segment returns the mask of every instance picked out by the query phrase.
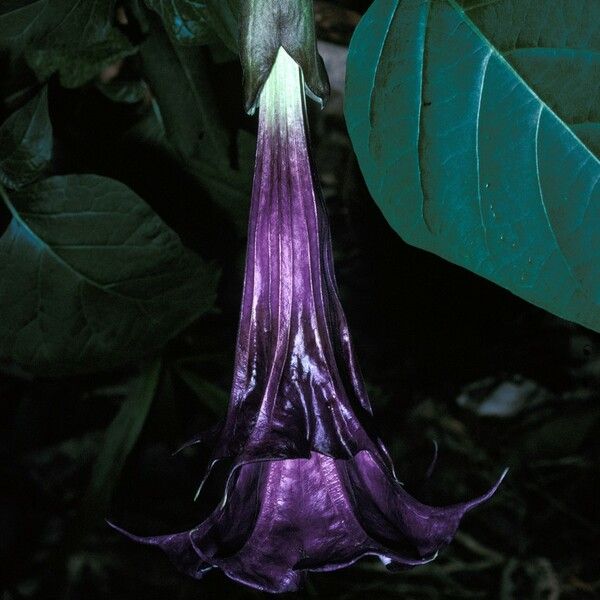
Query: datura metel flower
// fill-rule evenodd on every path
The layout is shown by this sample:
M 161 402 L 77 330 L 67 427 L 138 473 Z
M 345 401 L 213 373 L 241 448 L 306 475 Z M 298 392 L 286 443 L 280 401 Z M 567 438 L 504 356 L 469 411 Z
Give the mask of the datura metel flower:
M 214 444 L 213 462 L 226 457 L 233 461 L 223 502 L 206 520 L 192 530 L 171 535 L 130 538 L 162 548 L 181 570 L 197 578 L 216 567 L 235 580 L 266 592 L 296 591 L 306 571 L 327 571 L 344 567 L 367 555 L 377 556 L 391 571 L 428 562 L 450 542 L 464 514 L 494 494 L 500 480 L 487 493 L 471 501 L 441 508 L 424 505 L 410 496 L 396 478 L 387 451 L 372 430 L 370 405 L 356 361 L 335 281 L 328 221 L 310 157 L 302 70 L 282 47 L 260 95 L 259 131 L 249 229 L 245 277 L 231 397 L 227 416 Z

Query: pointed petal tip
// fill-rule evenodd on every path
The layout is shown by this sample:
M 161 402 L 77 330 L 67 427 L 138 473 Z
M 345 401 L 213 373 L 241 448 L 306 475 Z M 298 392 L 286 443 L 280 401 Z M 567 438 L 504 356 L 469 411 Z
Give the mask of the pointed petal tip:
M 509 471 L 509 467 L 506 467 L 502 472 L 495 484 L 492 487 L 488 493 L 488 498 L 492 496 L 497 490 L 507 475 Z
M 258 108 L 262 91 L 269 75 L 274 63 L 275 59 L 274 57 L 270 68 L 264 72 L 255 73 L 250 76 L 245 73 L 244 76 L 244 107 L 245 111 L 248 115 L 253 116 Z
M 205 485 L 213 470 L 214 466 L 218 463 L 220 459 L 216 458 L 211 461 L 206 469 L 201 481 L 194 496 L 193 500 L 195 503 L 198 499 Z
M 127 535 L 127 532 L 110 520 L 108 519 L 104 519 L 105 523 L 110 527 L 116 531 L 123 534 Z
M 179 454 L 183 451 L 193 446 L 203 443 L 205 437 L 199 436 L 187 441 L 181 445 L 174 451 L 171 453 L 171 457 L 177 456 Z
M 479 505 L 488 500 L 493 496 L 500 486 L 505 478 L 510 468 L 506 467 L 497 480 L 490 489 L 480 496 L 470 501 L 465 504 L 465 512 Z
M 439 450 L 438 443 L 436 440 L 432 440 L 433 448 L 433 454 L 432 459 L 428 468 L 425 475 L 425 479 L 430 479 L 437 463 Z
M 258 106 L 258 102 L 257 99 L 248 99 L 245 103 L 244 108 L 247 115 L 252 116 L 254 115 Z
M 182 451 L 192 446 L 199 445 L 205 447 L 215 443 L 224 425 L 224 420 L 220 419 L 217 423 L 207 429 L 204 430 L 199 434 L 188 440 L 172 453 L 172 457 L 178 454 Z
M 325 108 L 331 92 L 330 84 L 328 76 L 322 57 L 317 53 L 317 62 L 316 69 L 312 71 L 303 69 L 305 77 L 305 91 L 307 96 L 318 103 L 321 109 Z
M 162 547 L 164 542 L 182 535 L 180 534 L 171 534 L 155 536 L 139 536 L 126 530 L 107 519 L 104 521 L 113 529 L 127 538 L 137 543 Z
M 320 109 L 323 110 L 327 104 L 329 96 L 329 92 L 325 93 L 314 92 L 308 85 L 305 85 L 304 90 L 306 95 L 312 100 L 318 104 Z M 254 115 L 259 105 L 260 92 L 255 95 L 247 98 L 244 104 L 244 111 L 250 116 Z
M 114 530 L 131 540 L 136 542 L 148 544 L 152 544 L 151 538 L 147 538 L 135 535 L 129 532 L 108 519 L 105 519 L 105 523 Z
M 319 105 L 320 109 L 324 109 L 327 103 L 329 95 L 329 91 L 320 90 L 314 86 L 312 87 L 305 83 L 304 89 L 305 93 L 308 97 Z

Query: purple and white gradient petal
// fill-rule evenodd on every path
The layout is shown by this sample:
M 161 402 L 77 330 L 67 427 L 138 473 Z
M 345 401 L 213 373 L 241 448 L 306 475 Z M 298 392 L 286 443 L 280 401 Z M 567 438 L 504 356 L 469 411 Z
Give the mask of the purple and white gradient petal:
M 181 570 L 198 579 L 209 569 L 219 568 L 230 578 L 263 591 L 282 592 L 297 590 L 306 571 L 326 571 L 342 568 L 367 555 L 378 556 L 391 571 L 429 562 L 450 542 L 464 514 L 493 495 L 503 477 L 484 495 L 468 502 L 440 508 L 424 505 L 410 496 L 396 478 L 387 451 L 373 431 L 371 408 L 355 357 L 335 281 L 328 219 L 310 156 L 302 71 L 282 48 L 261 94 L 259 131 L 248 238 L 245 278 L 230 404 L 227 416 L 214 444 L 213 462 L 226 457 L 234 460 L 223 502 L 206 520 L 192 530 L 173 535 L 149 537 L 128 536 L 140 542 L 160 547 Z

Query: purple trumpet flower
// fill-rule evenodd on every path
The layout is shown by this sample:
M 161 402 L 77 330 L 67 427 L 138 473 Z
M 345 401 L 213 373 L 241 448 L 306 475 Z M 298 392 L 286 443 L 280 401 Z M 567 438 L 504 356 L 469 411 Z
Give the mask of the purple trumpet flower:
M 223 502 L 205 521 L 191 531 L 157 537 L 128 537 L 162 548 L 181 570 L 199 579 L 208 569 L 219 568 L 232 579 L 264 591 L 279 592 L 297 590 L 306 571 L 329 571 L 349 565 L 365 555 L 377 555 L 390 570 L 414 566 L 434 559 L 438 551 L 450 542 L 465 512 L 492 496 L 502 478 L 486 494 L 472 501 L 441 508 L 426 506 L 410 496 L 396 478 L 386 449 L 372 431 L 370 405 L 354 354 L 345 316 L 337 293 L 327 217 L 310 159 L 302 71 L 282 48 L 260 96 L 259 135 L 250 220 L 245 279 L 231 399 L 226 419 L 214 446 L 213 462 L 226 457 L 234 459 Z
M 294 591 L 300 587 L 306 571 L 330 571 L 347 566 L 367 555 L 375 555 L 392 571 L 427 563 L 436 558 L 438 551 L 450 542 L 464 513 L 489 498 L 501 481 L 484 495 L 469 502 L 441 508 L 427 506 L 411 497 L 389 471 L 383 468 L 369 451 L 362 451 L 351 458 L 336 458 L 313 452 L 310 457 L 259 461 L 243 464 L 235 471 L 230 485 L 231 493 L 210 517 L 190 531 L 165 536 L 139 537 L 123 532 L 136 541 L 160 547 L 180 570 L 199 579 L 208 570 L 217 567 L 234 580 L 263 591 L 276 593 Z

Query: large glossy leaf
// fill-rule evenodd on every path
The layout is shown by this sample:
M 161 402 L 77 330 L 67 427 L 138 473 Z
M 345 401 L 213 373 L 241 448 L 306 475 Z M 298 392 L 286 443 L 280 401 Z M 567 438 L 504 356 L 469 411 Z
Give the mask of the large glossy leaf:
M 452 0 L 375 0 L 354 34 L 348 61 L 346 115 L 349 131 L 369 189 L 391 225 L 407 242 L 436 253 L 501 285 L 529 301 L 563 317 L 600 331 L 600 163 L 598 159 L 600 120 L 600 2 L 582 0 L 464 0 L 464 8 Z
M 14 217 L 0 241 L 0 358 L 14 360 L 34 372 L 55 374 L 109 368 L 158 349 L 170 338 L 213 305 L 218 272 L 183 247 L 179 239 L 139 197 L 121 183 L 95 175 L 71 175 L 47 179 L 3 197 Z
M 45 86 L 38 94 L 8 118 L 0 127 L 0 183 L 15 189 L 32 182 L 40 176 L 48 166 L 52 157 L 53 141 L 52 127 L 49 116 L 48 109 L 47 90 Z

